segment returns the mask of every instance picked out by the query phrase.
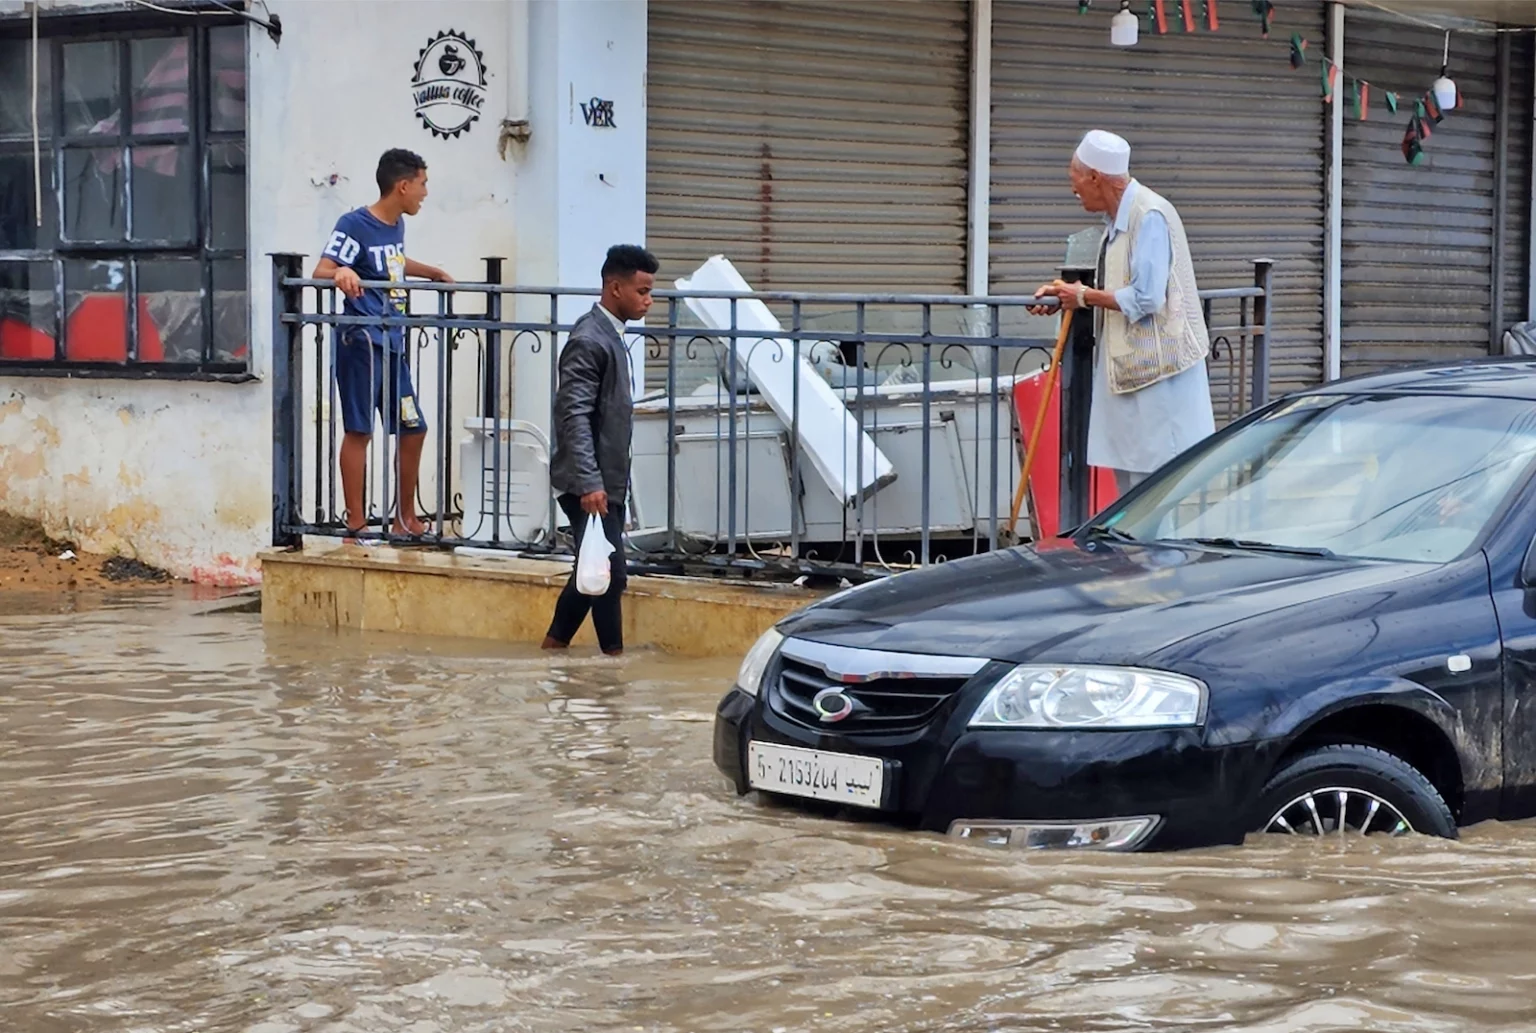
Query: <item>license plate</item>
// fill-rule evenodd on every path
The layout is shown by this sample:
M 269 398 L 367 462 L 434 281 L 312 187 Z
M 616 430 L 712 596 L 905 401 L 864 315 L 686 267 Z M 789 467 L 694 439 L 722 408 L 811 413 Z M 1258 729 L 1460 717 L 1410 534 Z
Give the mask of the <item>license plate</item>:
M 825 752 L 809 749 L 752 741 L 748 747 L 748 782 L 754 789 L 870 808 L 880 808 L 884 786 L 884 762 L 879 758 Z

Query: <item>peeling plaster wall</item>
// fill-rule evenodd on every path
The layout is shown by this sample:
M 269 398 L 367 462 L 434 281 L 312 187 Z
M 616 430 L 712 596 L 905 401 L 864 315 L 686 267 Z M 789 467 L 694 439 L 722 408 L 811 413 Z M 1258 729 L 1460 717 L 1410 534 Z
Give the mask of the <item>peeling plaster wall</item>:
M 282 41 L 275 46 L 261 28 L 249 31 L 248 135 L 249 254 L 252 356 L 259 377 L 269 369 L 271 332 L 269 252 L 301 251 L 311 264 L 340 213 L 377 197 L 372 173 L 380 151 L 399 145 L 422 153 L 430 166 L 431 194 L 422 214 L 408 223 L 407 244 L 412 257 L 445 267 L 459 279 L 478 280 L 484 256 L 503 255 L 515 269 L 511 207 L 515 162 L 501 159 L 496 142 L 505 104 L 510 5 L 480 0 L 325 0 L 269 0 L 268 7 L 283 20 Z M 255 555 L 270 539 L 271 474 L 270 385 L 0 377 L 0 509 L 40 520 L 50 534 L 72 537 L 88 550 L 129 554 L 185 578 L 243 584 L 259 578 Z M 416 120 L 409 83 L 419 51 L 437 31 L 465 32 L 484 55 L 489 85 L 481 120 L 456 139 L 435 138 Z M 22 4 L 0 0 L 0 15 L 15 15 Z M 122 4 L 71 3 L 52 6 L 122 8 Z

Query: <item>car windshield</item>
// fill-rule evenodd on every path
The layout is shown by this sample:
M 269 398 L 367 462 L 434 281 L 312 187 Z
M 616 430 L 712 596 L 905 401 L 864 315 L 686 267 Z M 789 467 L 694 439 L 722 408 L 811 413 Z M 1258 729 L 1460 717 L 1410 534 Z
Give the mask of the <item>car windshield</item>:
M 1219 442 L 1183 457 L 1146 486 L 1146 492 L 1093 524 L 1141 540 L 1203 540 L 1236 547 L 1320 550 L 1346 556 L 1429 562 L 1449 562 L 1472 545 L 1536 455 L 1536 404 L 1512 399 L 1416 395 L 1345 396 L 1320 394 L 1299 396 Z

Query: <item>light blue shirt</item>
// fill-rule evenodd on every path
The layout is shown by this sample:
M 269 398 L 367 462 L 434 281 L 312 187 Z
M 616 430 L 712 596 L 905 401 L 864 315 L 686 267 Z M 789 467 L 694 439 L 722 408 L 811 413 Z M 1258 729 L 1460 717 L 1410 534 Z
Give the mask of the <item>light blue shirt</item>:
M 1160 211 L 1150 211 L 1143 216 L 1130 256 L 1130 284 L 1114 293 L 1121 311 L 1130 322 L 1139 322 L 1162 308 L 1165 303 L 1172 264 L 1172 248 L 1167 221 Z M 1106 245 L 1128 231 L 1133 202 L 1140 189 L 1139 183 L 1133 179 L 1123 195 L 1114 221 L 1108 223 Z
M 1110 387 L 1104 347 L 1096 349 L 1087 457 L 1091 466 L 1148 474 L 1215 431 L 1206 364 L 1201 361 L 1186 371 L 1131 393 L 1115 394 Z M 1133 323 L 1148 319 L 1166 304 L 1173 257 L 1168 224 L 1162 213 L 1153 211 L 1143 216 L 1130 255 L 1131 283 L 1113 293 L 1123 315 Z M 1133 180 L 1124 194 L 1114 220 L 1107 219 L 1106 244 L 1129 230 L 1130 211 L 1140 184 Z

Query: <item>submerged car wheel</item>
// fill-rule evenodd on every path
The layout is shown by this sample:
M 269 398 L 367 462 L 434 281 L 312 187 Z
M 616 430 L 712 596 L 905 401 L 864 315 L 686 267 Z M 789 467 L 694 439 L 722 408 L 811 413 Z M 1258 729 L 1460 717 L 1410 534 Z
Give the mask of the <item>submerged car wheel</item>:
M 1295 835 L 1400 835 L 1414 832 L 1456 839 L 1456 823 L 1440 792 L 1420 771 L 1397 757 L 1379 749 L 1357 745 L 1335 745 L 1312 750 L 1289 761 L 1270 779 L 1259 799 L 1256 827 L 1259 831 Z

